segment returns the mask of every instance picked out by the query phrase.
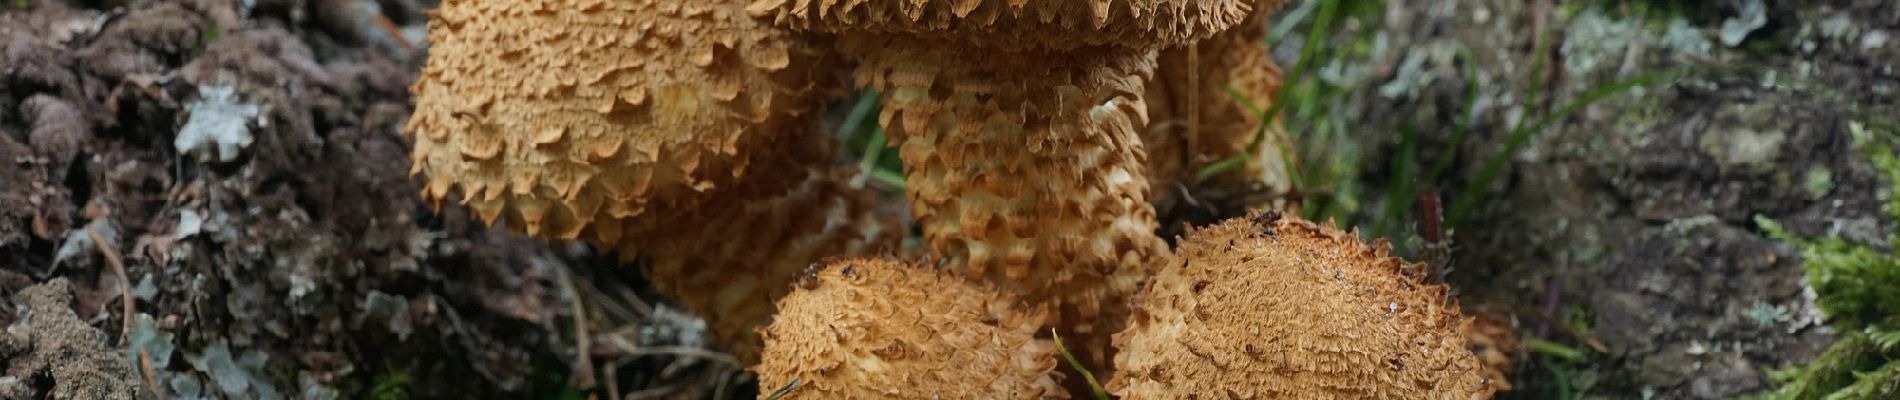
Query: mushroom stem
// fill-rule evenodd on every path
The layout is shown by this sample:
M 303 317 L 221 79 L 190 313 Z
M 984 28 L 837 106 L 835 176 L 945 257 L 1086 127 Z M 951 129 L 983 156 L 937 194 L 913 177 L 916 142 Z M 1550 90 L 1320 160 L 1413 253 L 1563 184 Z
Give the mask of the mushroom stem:
M 880 123 L 900 149 L 906 169 L 906 193 L 930 251 L 951 260 L 949 265 L 1023 294 L 1028 301 L 1050 304 L 1057 312 L 1051 323 L 1077 339 L 1078 349 L 1092 365 L 1106 365 L 1107 335 L 1118 329 L 1127 295 L 1136 287 L 1148 262 L 1168 251 L 1156 233 L 1156 215 L 1150 203 L 1140 132 L 1147 122 L 1142 85 L 1153 73 L 1154 50 L 1119 47 L 1089 47 L 1058 51 L 989 49 L 921 38 L 860 36 L 841 38 L 840 49 L 859 60 L 858 83 L 876 88 L 884 98 Z

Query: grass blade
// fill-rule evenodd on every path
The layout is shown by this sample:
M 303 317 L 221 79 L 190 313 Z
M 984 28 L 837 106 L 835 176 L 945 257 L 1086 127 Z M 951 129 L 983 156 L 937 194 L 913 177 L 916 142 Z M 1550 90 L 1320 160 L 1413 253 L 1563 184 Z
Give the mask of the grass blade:
M 1051 333 L 1058 350 L 1060 354 L 1072 368 L 1080 373 L 1089 385 L 1095 396 L 1099 400 L 1108 400 L 1109 396 L 1091 372 L 1082 365 L 1072 354 L 1066 347 L 1059 336 L 1052 328 Z
M 1607 97 L 1662 80 L 1672 80 L 1681 73 L 1680 68 L 1649 73 L 1595 88 L 1528 125 L 1521 125 L 1510 133 L 1504 149 L 1489 159 L 1477 176 L 1459 195 L 1449 211 L 1447 226 L 1453 229 L 1459 227 L 1479 201 L 1483 199 L 1489 187 L 1514 153 L 1530 138 L 1543 132 L 1549 125 L 1568 116 L 1575 111 Z

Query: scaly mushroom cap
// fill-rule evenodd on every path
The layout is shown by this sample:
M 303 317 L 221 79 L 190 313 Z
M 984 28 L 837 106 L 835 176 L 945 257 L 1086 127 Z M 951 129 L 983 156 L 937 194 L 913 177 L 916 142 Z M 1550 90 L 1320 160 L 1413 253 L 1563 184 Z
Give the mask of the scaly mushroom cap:
M 846 184 L 856 170 L 826 166 L 836 143 L 826 134 L 808 134 L 774 152 L 774 157 L 755 163 L 761 172 L 752 176 L 775 188 L 783 181 L 799 182 L 794 186 L 768 191 L 756 189 L 749 178 L 733 189 L 744 194 L 716 198 L 695 210 L 679 213 L 653 227 L 599 236 L 598 247 L 617 250 L 622 257 L 643 257 L 643 273 L 658 292 L 705 319 L 712 337 L 745 364 L 757 363 L 760 343 L 755 329 L 769 323 L 777 301 L 791 291 L 790 283 L 809 266 L 828 257 L 887 253 L 897 249 L 908 232 L 898 218 L 884 218 L 877 214 L 874 192 Z
M 778 25 L 803 30 L 865 36 L 912 35 L 924 38 L 948 39 L 981 47 L 1024 49 L 1066 49 L 1089 46 L 1120 46 L 1148 48 L 1199 41 L 1237 24 L 1248 15 L 1247 0 L 852 0 L 830 1 L 791 0 L 755 0 L 751 8 L 755 14 L 774 16 Z
M 1051 325 L 1067 330 L 1086 360 L 1094 355 L 1105 368 L 1108 335 L 1118 330 L 1128 296 L 1137 286 L 1151 260 L 1168 252 L 1164 241 L 1155 234 L 1157 216 L 1149 202 L 1139 130 L 1146 122 L 1141 83 L 1151 75 L 1153 51 L 1106 49 L 1099 51 L 1021 53 L 991 57 L 980 64 L 963 58 L 972 53 L 950 44 L 893 37 L 849 37 L 841 39 L 841 51 L 859 57 L 858 82 L 877 88 L 884 98 L 880 122 L 900 149 L 906 168 L 906 193 L 929 250 L 951 260 L 950 265 L 1022 294 L 1026 300 L 1055 307 Z
M 786 399 L 1039 399 L 1068 397 L 1056 382 L 1057 355 L 1053 343 L 1034 338 L 1045 318 L 1039 307 L 1026 307 L 1013 296 L 928 266 L 885 259 L 845 259 L 829 263 L 798 282 L 799 288 L 780 302 L 781 312 L 763 332 L 765 347 L 763 362 L 753 369 L 760 377 L 761 399 L 797 381 Z
M 825 73 L 826 56 L 809 42 L 749 18 L 743 0 L 547 0 L 491 1 L 451 0 L 443 2 L 430 20 L 430 58 L 413 88 L 418 106 L 406 130 L 414 139 L 413 172 L 428 176 L 423 195 L 438 204 L 459 189 L 463 201 L 486 221 L 507 218 L 515 230 L 557 239 L 575 239 L 600 219 L 637 227 L 654 225 L 658 215 L 694 208 L 752 171 L 749 164 L 757 153 L 769 151 L 821 101 L 813 84 Z
M 1283 71 L 1271 58 L 1269 45 L 1264 42 L 1268 28 L 1267 17 L 1283 3 L 1279 0 L 1253 0 L 1253 11 L 1244 23 L 1191 47 L 1183 46 L 1161 51 L 1155 79 L 1147 87 L 1148 111 L 1152 121 L 1142 136 L 1149 154 L 1148 171 L 1159 204 L 1169 204 L 1180 192 L 1173 187 L 1178 182 L 1194 186 L 1198 172 L 1216 163 L 1247 154 L 1248 146 L 1261 131 L 1262 114 L 1274 106 L 1282 84 Z M 1287 162 L 1294 156 L 1284 130 L 1276 123 L 1265 127 L 1265 136 L 1254 156 L 1239 167 L 1212 177 L 1210 183 L 1223 188 L 1260 182 L 1267 193 L 1283 194 L 1293 190 Z M 1288 205 L 1280 201 L 1275 207 Z
M 1107 386 L 1112 393 L 1131 399 L 1179 399 L 1202 393 L 1222 393 L 1243 398 L 1362 399 L 1487 399 L 1494 393 L 1484 380 L 1484 365 L 1467 349 L 1462 325 L 1471 323 L 1446 301 L 1447 287 L 1424 284 L 1403 272 L 1406 264 L 1387 255 L 1387 245 L 1368 246 L 1351 233 L 1276 214 L 1255 214 L 1191 232 L 1137 300 L 1137 311 L 1126 330 L 1116 335 L 1118 373 Z

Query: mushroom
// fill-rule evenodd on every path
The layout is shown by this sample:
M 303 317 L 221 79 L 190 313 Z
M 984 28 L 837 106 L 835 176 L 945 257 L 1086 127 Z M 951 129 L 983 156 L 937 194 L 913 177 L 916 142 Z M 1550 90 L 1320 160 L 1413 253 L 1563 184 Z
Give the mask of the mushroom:
M 843 259 L 818 267 L 798 282 L 799 288 L 779 302 L 783 311 L 763 331 L 765 346 L 763 361 L 754 370 L 760 378 L 761 398 L 770 398 L 776 390 L 789 399 L 1029 399 L 1068 398 L 1057 381 L 1055 345 L 1035 337 L 1046 315 L 1043 307 L 1026 306 L 1013 295 L 925 265 L 887 259 Z
M 1190 232 L 1137 299 L 1137 310 L 1126 330 L 1115 335 L 1117 373 L 1106 386 L 1111 393 L 1130 399 L 1180 399 L 1203 393 L 1222 393 L 1239 398 L 1448 399 L 1490 398 L 1494 391 L 1485 378 L 1485 365 L 1468 350 L 1463 328 L 1470 322 L 1447 297 L 1446 286 L 1427 284 L 1406 272 L 1419 270 L 1388 254 L 1387 244 L 1367 245 L 1353 234 L 1267 211 Z
M 951 266 L 1023 294 L 1028 301 L 1056 306 L 1050 324 L 1070 331 L 1085 359 L 1105 367 L 1108 334 L 1114 332 L 1127 294 L 1137 286 L 1149 261 L 1168 252 L 1165 244 L 1154 232 L 1158 224 L 1149 196 L 1140 131 L 1147 124 L 1143 82 L 1152 76 L 1155 48 L 1202 39 L 1240 22 L 1249 10 L 1243 0 L 1104 0 L 1082 1 L 1014 0 L 875 0 L 827 1 L 755 0 L 751 10 L 793 29 L 836 34 L 840 52 L 857 61 L 856 83 L 876 89 L 882 97 L 879 120 L 904 159 L 906 194 L 929 250 L 948 259 Z
M 462 201 L 489 223 L 505 219 L 509 228 L 552 239 L 581 239 L 629 258 L 644 258 L 647 278 L 658 291 L 706 319 L 712 336 L 744 361 L 756 361 L 758 345 L 754 328 L 768 321 L 776 299 L 802 268 L 825 257 L 881 251 L 893 246 L 904 230 L 874 213 L 872 193 L 843 184 L 843 170 L 831 170 L 833 139 L 816 128 L 832 61 L 814 40 L 758 22 L 745 12 L 743 1 L 618 0 L 448 1 L 436 10 L 430 24 L 431 57 L 413 89 L 418 107 L 406 131 L 414 139 L 413 172 L 427 176 L 423 196 L 439 205 L 459 189 Z
M 406 129 L 414 140 L 412 173 L 428 177 L 423 196 L 439 205 L 459 188 L 461 201 L 490 223 L 504 218 L 512 229 L 555 239 L 582 239 L 602 219 L 624 228 L 654 226 L 666 215 L 700 206 L 754 171 L 750 164 L 804 129 L 823 100 L 816 89 L 830 63 L 816 44 L 748 17 L 743 1 L 595 0 L 476 1 L 451 0 L 442 2 L 430 21 L 430 57 L 413 88 L 417 108 Z
M 879 216 L 873 192 L 849 186 L 848 182 L 856 171 L 846 168 L 835 169 L 809 160 L 829 160 L 836 143 L 827 135 L 805 135 L 807 139 L 778 150 L 783 154 L 802 154 L 757 166 L 770 170 L 801 174 L 798 185 L 777 192 L 723 197 L 643 231 L 633 230 L 601 245 L 606 248 L 619 249 L 621 257 L 642 257 L 643 274 L 656 290 L 707 320 L 710 335 L 747 366 L 757 362 L 761 341 L 755 329 L 770 322 L 778 300 L 791 291 L 791 283 L 813 263 L 828 257 L 882 253 L 897 249 L 907 231 L 896 219 Z M 754 192 L 742 185 L 737 191 Z
M 1522 347 L 1522 341 L 1511 323 L 1492 314 L 1476 314 L 1464 332 L 1469 348 L 1485 367 L 1483 374 L 1490 384 L 1500 391 L 1508 391 L 1514 388 L 1509 379 L 1509 374 L 1517 369 L 1517 356 Z
M 1292 179 L 1288 170 L 1293 154 L 1284 151 L 1291 148 L 1285 132 L 1277 123 L 1262 127 L 1262 113 L 1274 107 L 1282 84 L 1283 70 L 1273 60 L 1266 40 L 1269 15 L 1283 5 L 1283 0 L 1251 0 L 1254 8 L 1242 24 L 1193 45 L 1170 48 L 1159 53 L 1155 80 L 1147 86 L 1148 113 L 1152 121 L 1142 136 L 1148 152 L 1148 173 L 1158 209 L 1169 210 L 1181 200 L 1177 183 L 1195 189 L 1200 172 L 1217 163 L 1248 155 L 1250 145 L 1257 145 L 1253 154 L 1237 167 L 1207 178 L 1206 187 L 1234 188 L 1260 184 L 1255 188 L 1275 197 L 1269 205 L 1277 208 L 1290 206 L 1281 195 L 1292 191 Z M 1253 141 L 1264 132 L 1263 141 Z

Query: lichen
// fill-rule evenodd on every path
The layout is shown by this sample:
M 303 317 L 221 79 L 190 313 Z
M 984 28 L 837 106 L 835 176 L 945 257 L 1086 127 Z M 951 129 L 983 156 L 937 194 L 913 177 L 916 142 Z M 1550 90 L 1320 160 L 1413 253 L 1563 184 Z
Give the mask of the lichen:
M 268 359 L 266 354 L 254 351 L 248 351 L 239 356 L 234 356 L 228 343 L 220 340 L 194 353 L 187 353 L 185 358 L 194 369 L 204 373 L 211 378 L 215 388 L 220 392 L 232 398 L 283 399 L 282 395 L 268 379 L 269 375 L 265 370 Z
M 247 147 L 254 141 L 250 126 L 253 121 L 261 125 L 266 122 L 261 118 L 262 110 L 258 105 L 239 102 L 233 88 L 228 86 L 205 86 L 199 88 L 200 99 L 185 105 L 190 117 L 175 139 L 174 144 L 178 151 L 192 155 L 201 161 L 229 162 L 235 159 L 243 148 Z

